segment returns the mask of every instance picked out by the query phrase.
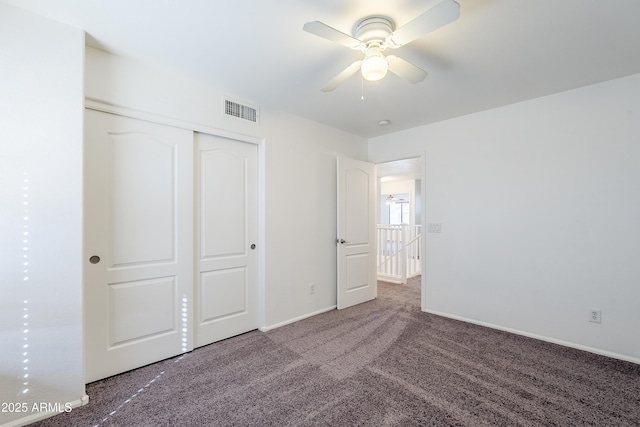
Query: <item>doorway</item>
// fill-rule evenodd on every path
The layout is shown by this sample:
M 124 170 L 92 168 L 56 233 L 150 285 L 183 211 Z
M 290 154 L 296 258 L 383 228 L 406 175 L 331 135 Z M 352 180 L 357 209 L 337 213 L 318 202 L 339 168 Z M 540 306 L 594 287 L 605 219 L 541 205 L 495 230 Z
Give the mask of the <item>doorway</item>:
M 377 222 L 377 235 L 378 251 L 377 264 L 378 280 L 394 283 L 405 284 L 410 280 L 414 283 L 421 280 L 423 261 L 422 193 L 423 157 L 415 157 L 376 164 L 377 170 L 378 189 L 376 214 Z

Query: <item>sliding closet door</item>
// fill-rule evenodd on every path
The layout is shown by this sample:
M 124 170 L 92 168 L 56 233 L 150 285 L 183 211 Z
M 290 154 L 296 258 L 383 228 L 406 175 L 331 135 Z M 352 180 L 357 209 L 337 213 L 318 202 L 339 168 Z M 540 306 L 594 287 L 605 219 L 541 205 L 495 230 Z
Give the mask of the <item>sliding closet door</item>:
M 193 133 L 189 131 L 86 109 L 85 130 L 85 347 L 86 381 L 92 381 L 173 356 L 192 349 L 193 235 Z
M 258 328 L 258 270 L 257 183 L 257 145 L 205 134 L 195 133 L 197 151 L 196 172 L 197 240 L 196 244 L 195 343 L 197 347 Z

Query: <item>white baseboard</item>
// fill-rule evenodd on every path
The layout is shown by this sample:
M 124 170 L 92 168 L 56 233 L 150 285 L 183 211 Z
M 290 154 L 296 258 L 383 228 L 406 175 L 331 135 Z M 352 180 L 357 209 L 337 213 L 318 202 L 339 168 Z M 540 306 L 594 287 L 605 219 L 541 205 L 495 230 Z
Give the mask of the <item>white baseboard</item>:
M 381 274 L 377 274 L 377 280 L 395 284 L 403 284 L 402 279 L 401 277 Z
M 304 319 L 336 309 L 338 307 L 335 305 L 320 310 L 290 319 L 273 325 L 261 327 L 258 329 L 263 332 L 264 332 L 278 328 Z
M 16 427 L 25 426 L 44 419 L 60 414 L 62 412 L 36 412 L 27 416 L 10 422 L 6 424 L 2 424 L 0 427 Z M 83 397 L 74 401 L 67 402 L 70 406 L 71 409 L 86 405 L 89 401 L 89 397 L 85 394 Z
M 487 327 L 527 337 L 584 351 L 613 358 L 638 364 L 640 364 L 640 358 L 633 357 L 601 349 L 591 347 L 559 339 L 549 337 L 516 329 L 476 320 L 433 310 L 423 310 L 421 311 L 428 313 L 469 323 Z

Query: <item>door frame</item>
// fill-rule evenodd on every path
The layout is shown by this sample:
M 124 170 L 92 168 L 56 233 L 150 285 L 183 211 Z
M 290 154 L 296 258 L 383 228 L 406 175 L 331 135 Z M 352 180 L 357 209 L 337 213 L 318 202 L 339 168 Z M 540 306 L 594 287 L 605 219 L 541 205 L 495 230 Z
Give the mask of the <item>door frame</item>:
M 93 98 L 85 97 L 84 108 L 109 113 L 136 119 L 207 134 L 257 145 L 258 166 L 258 193 L 257 197 L 258 221 L 258 269 L 258 329 L 262 330 L 266 329 L 265 294 L 265 264 L 266 230 L 265 225 L 266 221 L 265 202 L 266 157 L 265 152 L 266 139 L 262 137 L 255 137 L 231 131 L 223 130 L 209 126 L 188 122 L 143 111 L 120 106 L 104 102 Z M 83 285 L 85 280 L 83 271 Z
M 426 277 L 426 256 L 427 240 L 429 236 L 426 232 L 426 206 L 427 208 L 425 192 L 427 161 L 427 152 L 421 152 L 415 155 L 410 155 L 387 159 L 377 159 L 374 164 L 386 163 L 410 159 L 420 159 L 421 167 L 420 179 L 421 179 L 420 203 L 421 211 L 421 221 L 423 228 L 422 246 L 420 250 L 423 255 L 420 261 L 421 267 L 421 284 L 420 288 L 421 296 L 421 311 L 425 311 L 426 307 L 426 288 L 427 284 Z M 376 222 L 379 218 L 381 189 L 380 178 L 377 174 L 376 168 L 377 191 Z

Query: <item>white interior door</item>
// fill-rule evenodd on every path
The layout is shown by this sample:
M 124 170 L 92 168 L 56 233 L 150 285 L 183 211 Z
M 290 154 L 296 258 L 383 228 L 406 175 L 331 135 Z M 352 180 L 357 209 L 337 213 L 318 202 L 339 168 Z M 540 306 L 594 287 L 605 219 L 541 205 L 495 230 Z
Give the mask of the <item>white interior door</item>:
M 337 307 L 340 309 L 374 299 L 377 295 L 375 232 L 376 172 L 375 164 L 342 157 L 337 159 Z
M 258 328 L 258 271 L 257 158 L 257 145 L 205 134 L 196 133 L 197 157 L 197 217 L 199 236 L 196 246 L 197 258 L 195 304 L 195 347 L 201 346 Z
M 85 369 L 87 382 L 96 380 L 173 356 L 192 349 L 191 326 L 193 275 L 193 132 L 86 109 L 85 114 L 85 346 Z

